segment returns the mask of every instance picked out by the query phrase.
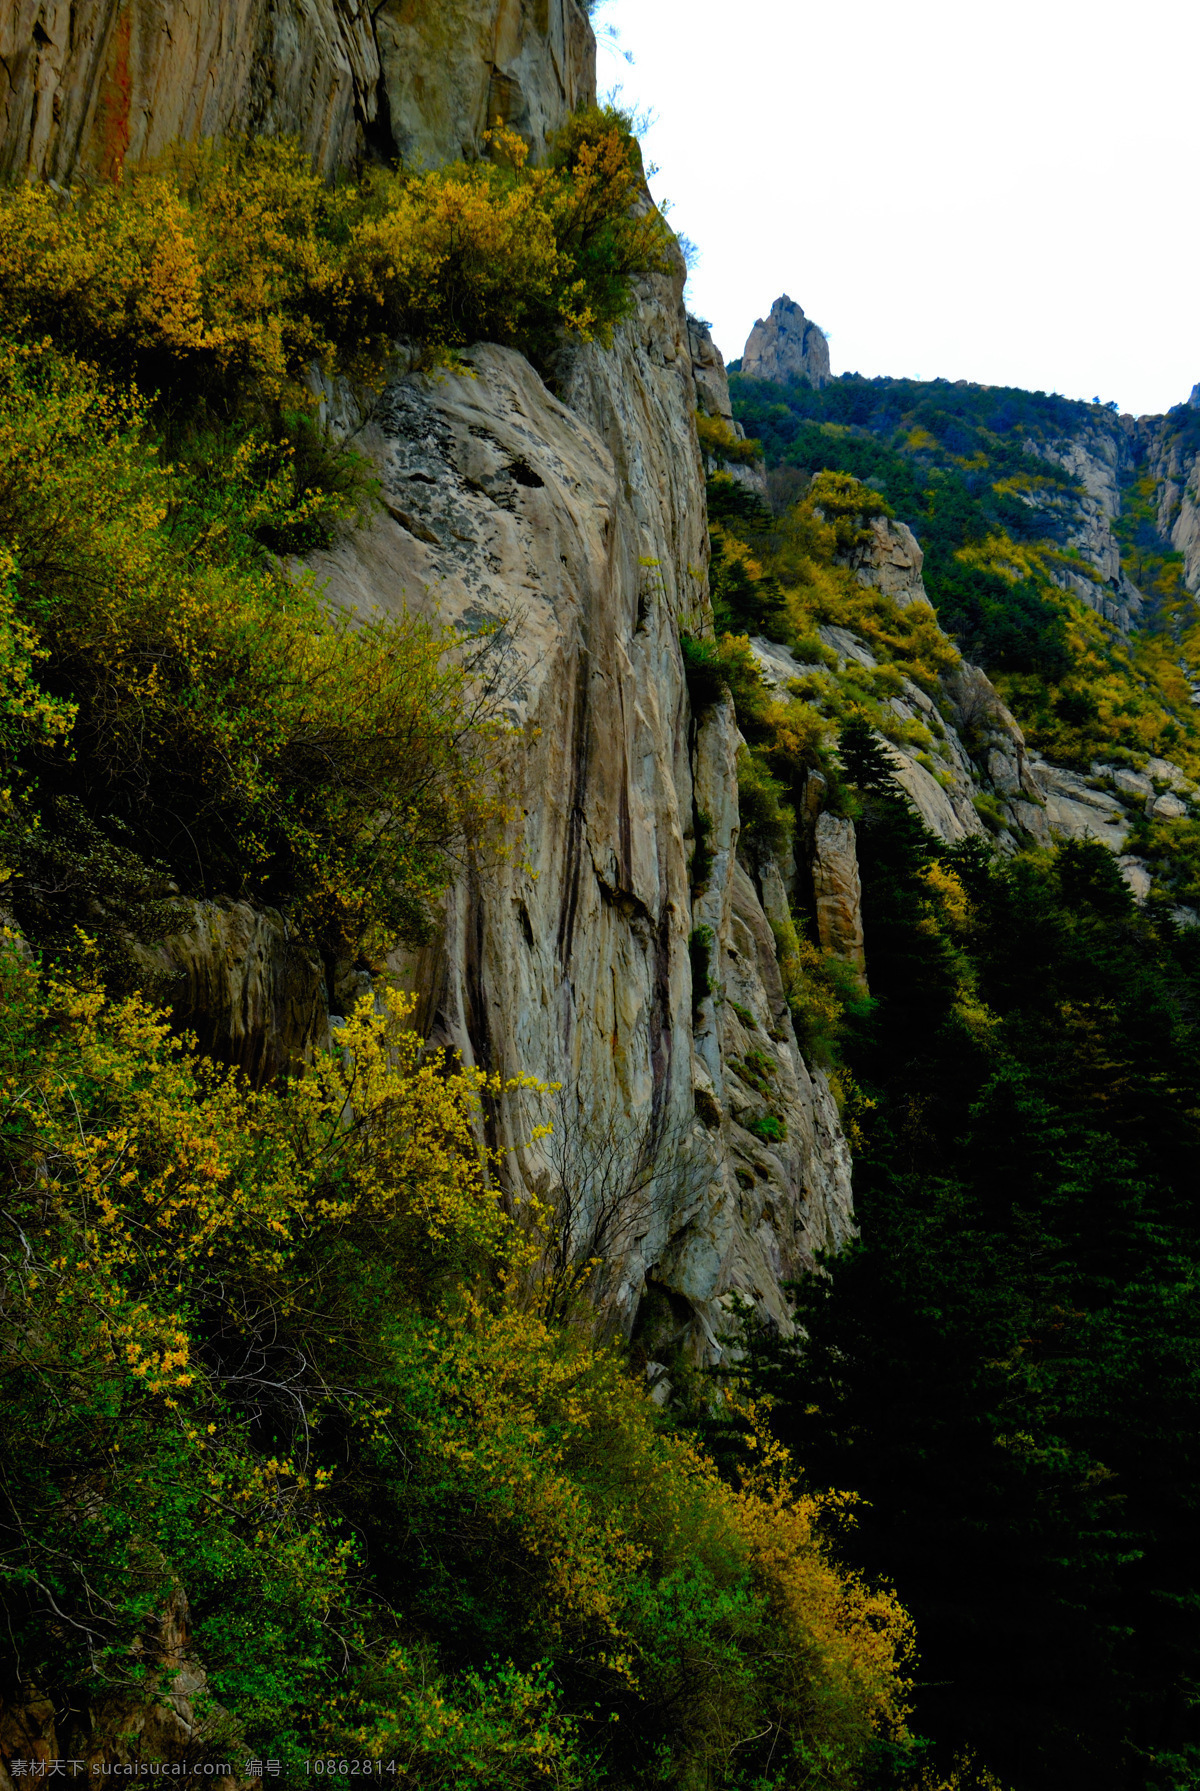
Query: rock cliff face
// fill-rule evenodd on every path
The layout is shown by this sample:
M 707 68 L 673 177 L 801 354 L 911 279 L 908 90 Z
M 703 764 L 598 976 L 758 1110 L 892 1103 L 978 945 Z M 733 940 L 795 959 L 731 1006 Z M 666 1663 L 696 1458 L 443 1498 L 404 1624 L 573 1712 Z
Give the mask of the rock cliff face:
M 713 340 L 709 324 L 689 314 L 688 333 L 698 410 L 706 415 L 723 419 L 740 438 L 744 438 L 744 429 L 733 417 L 728 378 L 722 357 Z
M 688 337 L 698 413 L 723 421 L 737 440 L 745 440 L 745 428 L 733 415 L 727 374 L 723 359 L 712 338 L 709 324 L 690 315 L 687 319 Z M 761 461 L 749 463 L 706 458 L 706 470 L 724 472 L 757 493 L 765 501 L 767 497 L 767 482 L 765 469 Z
M 470 1059 L 564 1083 L 572 1103 L 564 1122 L 583 1141 L 592 1131 L 644 1138 L 648 1121 L 663 1163 L 609 1287 L 610 1314 L 631 1331 L 646 1284 L 663 1289 L 675 1327 L 700 1354 L 714 1349 L 725 1295 L 737 1290 L 783 1320 L 779 1281 L 849 1234 L 849 1165 L 828 1084 L 806 1068 L 795 1045 L 761 893 L 737 862 L 736 737 L 728 707 L 696 721 L 687 705 L 678 630 L 704 625 L 707 542 L 691 355 L 678 278 L 646 281 L 636 313 L 610 351 L 584 349 L 563 369 L 557 398 L 517 353 L 484 346 L 470 354 L 475 377 L 407 378 L 388 388 L 362 434 L 380 467 L 385 517 L 314 563 L 335 598 L 363 613 L 435 602 L 442 617 L 466 633 L 507 619 L 515 670 L 505 788 L 520 817 L 508 855 L 465 876 L 448 902 L 442 941 L 400 969 L 422 996 L 427 1027 Z M 528 1107 L 499 1116 L 524 1183 L 553 1191 L 554 1154 L 521 1147 L 534 1115 Z M 736 1074 L 753 1039 L 772 1065 L 768 1096 Z M 699 889 L 688 883 L 700 815 L 712 864 Z M 695 936 L 711 939 L 707 992 L 696 973 Z M 753 1127 L 771 1110 L 780 1136 L 760 1138 Z
M 1098 423 L 1063 441 L 1026 444 L 1029 451 L 1062 466 L 1080 488 L 1078 495 L 1045 503 L 1052 534 L 1070 552 L 1078 554 L 1099 576 L 1098 580 L 1061 563 L 1052 571 L 1056 581 L 1125 631 L 1138 624 L 1144 609 L 1142 595 L 1122 570 L 1120 548 L 1113 526 L 1121 510 L 1121 484 L 1134 468 L 1136 448 L 1123 419 L 1112 418 L 1111 426 Z
M 586 349 L 562 364 L 554 395 L 520 355 L 483 345 L 471 355 L 474 376 L 398 379 L 358 425 L 379 466 L 385 511 L 376 524 L 317 563 L 333 597 L 365 616 L 404 605 L 433 608 L 467 635 L 502 621 L 513 664 L 506 790 L 520 818 L 501 858 L 472 865 L 449 897 L 439 943 L 396 967 L 418 993 L 427 1030 L 474 1061 L 562 1082 L 573 1105 L 564 1123 L 583 1141 L 599 1130 L 639 1139 L 657 1167 L 630 1164 L 630 1181 L 644 1184 L 604 1298 L 612 1322 L 630 1333 L 649 1286 L 675 1340 L 710 1355 L 734 1289 L 786 1323 L 780 1283 L 850 1233 L 850 1167 L 830 1088 L 797 1051 L 764 902 L 787 918 L 782 890 L 758 887 L 737 861 L 736 738 L 729 709 L 692 717 L 681 666 L 679 628 L 706 626 L 707 537 L 702 471 L 694 424 L 697 399 L 729 416 L 723 367 L 689 336 L 678 276 L 647 281 L 612 350 Z M 176 138 L 244 130 L 295 131 L 327 173 L 366 154 L 399 152 L 413 165 L 478 154 L 484 129 L 498 114 L 524 133 L 538 154 L 577 102 L 594 99 L 594 39 L 577 0 L 388 0 L 372 8 L 353 0 L 24 0 L 0 28 L 1 169 L 61 179 L 107 176 Z M 354 989 L 331 990 L 277 917 L 202 903 L 160 947 L 141 949 L 147 975 L 211 1049 L 262 1079 L 316 1046 Z M 495 1115 L 519 1182 L 553 1191 L 554 1153 L 523 1148 L 537 1115 L 527 1107 Z M 712 865 L 690 885 L 699 827 Z
M 499 116 L 525 135 L 538 155 L 566 113 L 594 90 L 594 38 L 575 0 L 274 0 L 14 0 L 0 11 L 0 176 L 112 178 L 127 161 L 155 154 L 173 140 L 247 132 L 296 134 L 327 175 L 369 153 L 397 154 L 414 166 L 478 154 L 484 130 Z
M 8 1705 L 0 1699 L 0 1791 L 21 1791 L 20 1777 L 52 1777 L 71 1764 L 82 1781 L 130 1768 L 124 1776 L 137 1776 L 139 1761 L 202 1761 L 209 1753 L 206 1744 L 222 1713 L 207 1691 L 207 1675 L 192 1649 L 187 1598 L 179 1582 L 167 1582 L 159 1618 L 149 1623 L 137 1646 L 137 1662 L 146 1674 L 140 1685 L 132 1679 L 74 1707 L 62 1708 L 50 1695 L 36 1695 Z M 228 1769 L 214 1771 L 212 1763 L 205 1772 L 205 1782 L 219 1791 L 232 1791 L 244 1782 Z M 206 1716 L 197 1713 L 206 1704 Z
M 1157 525 L 1160 536 L 1184 557 L 1184 583 L 1194 594 L 1200 594 L 1200 432 L 1193 421 L 1188 429 L 1177 426 L 1178 411 L 1169 417 L 1139 419 L 1139 430 L 1144 447 L 1147 469 L 1157 484 Z M 1200 408 L 1195 402 L 1197 387 L 1187 409 Z
M 1114 525 L 1121 512 L 1123 491 L 1133 479 L 1149 475 L 1155 484 L 1156 525 L 1162 541 L 1184 556 L 1184 581 L 1191 591 L 1200 593 L 1200 432 L 1179 420 L 1187 413 L 1179 409 L 1163 417 L 1102 417 L 1066 440 L 1026 444 L 1029 450 L 1062 466 L 1081 487 L 1078 495 L 1055 498 L 1041 495 L 1034 501 L 1046 511 L 1046 531 L 1076 553 L 1099 575 L 1099 581 L 1060 565 L 1055 574 L 1060 583 L 1127 632 L 1145 620 L 1145 599 L 1123 570 Z
M 785 294 L 775 301 L 767 318 L 756 320 L 743 352 L 741 371 L 750 377 L 781 381 L 790 379 L 803 380 L 817 388 L 827 383 L 830 376 L 828 344 L 820 328 L 808 319 L 799 305 Z
M 195 902 L 180 904 L 176 929 L 154 946 L 132 941 L 128 950 L 141 967 L 156 998 L 170 1006 L 181 1029 L 194 1032 L 202 1049 L 222 1061 L 238 1065 L 258 1086 L 284 1073 L 328 1043 L 329 1013 L 325 970 L 318 956 L 293 935 L 281 914 L 257 911 L 246 903 Z

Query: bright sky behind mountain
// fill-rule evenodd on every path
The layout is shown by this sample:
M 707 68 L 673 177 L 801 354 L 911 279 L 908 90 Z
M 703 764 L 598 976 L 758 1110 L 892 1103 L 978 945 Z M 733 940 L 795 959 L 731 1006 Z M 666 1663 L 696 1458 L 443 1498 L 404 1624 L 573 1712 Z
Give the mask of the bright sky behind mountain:
M 601 42 L 600 89 L 622 85 L 621 102 L 655 114 L 644 147 L 659 167 L 654 194 L 672 200 L 671 220 L 701 251 L 688 294 L 727 358 L 739 356 L 753 321 L 785 290 L 829 333 L 833 372 L 960 378 L 1118 401 L 1121 410 L 1158 413 L 1183 400 L 1200 377 L 1200 217 L 1195 140 L 1200 7 L 1196 0 L 1006 0 L 819 0 L 606 0 L 594 22 L 615 28 L 632 67 Z

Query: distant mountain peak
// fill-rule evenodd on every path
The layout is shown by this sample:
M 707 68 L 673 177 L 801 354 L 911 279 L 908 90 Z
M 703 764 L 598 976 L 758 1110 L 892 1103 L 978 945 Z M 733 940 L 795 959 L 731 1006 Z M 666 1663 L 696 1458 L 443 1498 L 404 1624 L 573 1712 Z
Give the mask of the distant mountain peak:
M 740 370 L 751 377 L 781 381 L 803 380 L 818 389 L 827 384 L 831 374 L 828 346 L 822 330 L 806 316 L 801 306 L 784 293 L 774 301 L 767 319 L 757 319 L 747 341 Z

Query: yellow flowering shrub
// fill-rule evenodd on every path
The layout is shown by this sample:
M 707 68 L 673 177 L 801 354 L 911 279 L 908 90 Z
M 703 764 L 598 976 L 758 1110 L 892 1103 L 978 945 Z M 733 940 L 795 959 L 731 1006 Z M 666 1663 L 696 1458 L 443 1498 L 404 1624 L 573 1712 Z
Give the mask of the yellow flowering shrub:
M 656 211 L 636 204 L 644 188 L 638 151 L 618 113 L 593 112 L 571 123 L 556 167 L 528 169 L 521 139 L 498 131 L 495 159 L 412 174 L 369 169 L 360 182 L 328 187 L 314 174 L 299 144 L 283 138 L 179 145 L 151 164 L 127 169 L 119 183 L 70 193 L 24 183 L 0 193 L 0 306 L 12 329 L 52 339 L 139 380 L 147 390 L 176 389 L 218 400 L 232 393 L 269 405 L 300 396 L 310 363 L 343 364 L 374 377 L 395 337 L 409 338 L 430 365 L 473 340 L 490 339 L 545 353 L 561 329 L 586 340 L 605 339 L 628 305 L 629 277 L 666 266 L 670 236 Z
M 30 740 L 50 744 L 70 732 L 76 711 L 69 701 L 49 695 L 38 685 L 35 674 L 38 661 L 46 659 L 48 651 L 40 645 L 32 628 L 19 617 L 16 605 L 16 560 L 10 549 L 0 547 L 0 736 L 8 748 Z
M 892 1598 L 837 1567 L 822 1537 L 828 1501 L 806 1494 L 763 1438 L 761 1459 L 733 1486 L 692 1442 L 672 1435 L 618 1356 L 538 1317 L 515 1298 L 533 1266 L 525 1229 L 502 1196 L 480 1123 L 501 1085 L 421 1047 L 404 997 L 363 1002 L 304 1078 L 265 1093 L 196 1059 L 146 1003 L 43 974 L 9 943 L 0 953 L 0 1170 L 11 1228 L 0 1241 L 0 1392 L 8 1419 L 0 1445 L 6 1605 L 28 1674 L 53 1673 L 87 1699 L 121 1683 L 132 1646 L 180 1575 L 218 1711 L 205 1720 L 213 1758 L 230 1744 L 294 1760 L 330 1750 L 396 1759 L 400 1784 L 486 1787 L 661 1782 L 737 1785 L 743 1766 L 782 1791 L 803 1771 L 814 1785 L 849 1788 L 879 1737 L 904 1747 L 911 1626 Z M 69 1643 L 43 1622 L 46 1589 L 74 1623 Z
M 703 454 L 720 465 L 739 464 L 749 465 L 762 461 L 762 451 L 759 442 L 738 437 L 725 418 L 698 412 L 696 421 L 699 442 Z
M 639 153 L 619 113 L 593 110 L 573 117 L 548 168 L 528 169 L 521 140 L 498 130 L 492 160 L 415 175 L 370 169 L 360 182 L 325 187 L 294 142 L 260 140 L 181 146 L 110 185 L 71 192 L 25 183 L 0 190 L 0 548 L 4 556 L 0 686 L 23 705 L 24 725 L 0 731 L 0 791 L 38 792 L 20 818 L 3 796 L 0 849 L 22 922 L 40 942 L 61 950 L 78 924 L 164 927 L 155 904 L 164 893 L 242 897 L 282 908 L 331 963 L 381 959 L 396 938 L 423 938 L 455 853 L 500 808 L 489 783 L 494 660 L 486 638 L 471 647 L 407 616 L 358 626 L 276 558 L 326 544 L 369 503 L 368 468 L 317 424 L 313 368 L 380 381 L 398 337 L 418 365 L 433 366 L 482 336 L 548 356 L 564 335 L 605 341 L 629 304 L 632 277 L 669 266 L 670 234 L 646 197 Z M 108 943 L 110 974 L 131 974 L 119 938 Z

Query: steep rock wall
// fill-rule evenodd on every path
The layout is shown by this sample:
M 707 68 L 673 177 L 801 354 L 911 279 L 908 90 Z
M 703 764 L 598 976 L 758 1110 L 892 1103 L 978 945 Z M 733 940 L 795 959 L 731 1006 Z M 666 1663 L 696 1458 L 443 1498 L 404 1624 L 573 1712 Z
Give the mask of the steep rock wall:
M 180 1029 L 195 1033 L 202 1050 L 221 1061 L 237 1065 L 259 1086 L 293 1070 L 329 1041 L 329 1013 L 325 970 L 317 954 L 294 934 L 281 914 L 257 910 L 244 902 L 192 901 L 178 904 L 173 930 L 153 945 L 130 939 L 128 949 L 156 999 L 169 1006 Z
M 727 375 L 722 356 L 714 341 L 708 324 L 689 314 L 687 319 L 688 337 L 698 412 L 707 417 L 719 419 L 738 440 L 745 440 L 746 430 L 733 416 Z M 766 501 L 768 489 L 765 468 L 761 461 L 730 461 L 705 452 L 706 471 L 726 473 Z
M 136 1646 L 137 1665 L 145 1677 L 97 1691 L 94 1696 L 67 1701 L 66 1706 L 26 1685 L 12 1701 L 0 1694 L 0 1791 L 22 1791 L 22 1779 L 69 1775 L 85 1782 L 100 1776 L 140 1776 L 147 1761 L 187 1762 L 194 1772 L 210 1754 L 209 1741 L 224 1714 L 211 1698 L 206 1673 L 192 1646 L 187 1599 L 181 1584 L 164 1573 L 163 1601 L 158 1616 L 149 1620 Z M 247 1783 L 235 1774 L 206 1771 L 203 1781 L 218 1791 L 234 1791 Z
M 1200 594 L 1200 441 L 1195 426 L 1183 430 L 1172 417 L 1138 419 L 1148 470 L 1157 483 L 1157 524 L 1160 535 L 1184 557 L 1184 583 L 1193 594 Z
M 498 115 L 526 135 L 537 156 L 569 110 L 594 95 L 594 38 L 575 0 L 291 0 L 18 0 L 0 9 L 0 176 L 113 178 L 125 163 L 158 153 L 173 140 L 242 133 L 296 134 L 327 176 L 368 154 L 399 155 L 415 166 L 477 155 L 485 130 Z
M 470 353 L 475 377 L 405 378 L 388 388 L 361 433 L 380 470 L 385 516 L 313 563 L 335 599 L 365 614 L 427 604 L 465 633 L 508 619 L 515 674 L 508 715 L 516 729 L 503 780 L 518 817 L 506 857 L 470 868 L 448 900 L 442 939 L 400 968 L 421 996 L 426 1025 L 471 1060 L 564 1083 L 573 1106 L 560 1119 L 577 1136 L 645 1138 L 648 1120 L 661 1161 L 609 1281 L 606 1300 L 615 1323 L 632 1330 L 647 1279 L 666 1290 L 676 1330 L 701 1355 L 714 1350 L 726 1296 L 735 1289 L 786 1323 L 780 1282 L 849 1234 L 849 1163 L 828 1084 L 806 1068 L 795 1043 L 761 895 L 737 863 L 736 739 L 728 706 L 696 723 L 687 700 L 678 631 L 705 625 L 707 537 L 691 360 L 679 275 L 647 280 L 612 349 L 583 348 L 560 369 L 558 398 L 517 353 L 484 346 Z M 554 1193 L 554 1152 L 522 1145 L 539 1113 L 525 1100 L 497 1117 L 521 1183 Z M 694 900 L 688 877 L 698 811 L 707 817 L 712 868 Z M 771 1066 L 767 1097 L 736 1073 L 753 1032 Z M 710 992 L 693 980 L 693 933 L 710 932 Z
M 1126 632 L 1139 623 L 1145 606 L 1141 593 L 1122 570 L 1120 548 L 1113 526 L 1121 511 L 1121 485 L 1135 464 L 1137 447 L 1124 419 L 1113 417 L 1111 426 L 1098 421 L 1069 438 L 1054 442 L 1027 443 L 1027 450 L 1062 467 L 1079 484 L 1079 494 L 1066 499 L 1043 497 L 1039 504 L 1049 512 L 1050 532 L 1095 569 L 1100 582 L 1061 564 L 1051 570 L 1057 582 Z
M 519 354 L 482 346 L 472 356 L 474 376 L 397 379 L 356 426 L 379 465 L 385 511 L 374 525 L 317 562 L 334 599 L 363 614 L 428 607 L 469 635 L 503 620 L 514 664 L 505 790 L 519 817 L 504 854 L 470 864 L 447 902 L 439 941 L 397 966 L 419 995 L 426 1028 L 474 1061 L 563 1083 L 574 1108 L 559 1127 L 638 1140 L 658 1166 L 638 1197 L 604 1293 L 614 1324 L 631 1331 L 648 1278 L 661 1284 L 675 1330 L 694 1352 L 713 1353 L 725 1296 L 735 1289 L 786 1324 L 781 1282 L 849 1233 L 849 1163 L 828 1084 L 805 1069 L 792 1032 L 761 892 L 737 864 L 736 744 L 731 709 L 693 718 L 682 672 L 678 630 L 707 625 L 707 528 L 694 419 L 697 397 L 680 270 L 645 282 L 614 345 L 563 357 L 553 394 Z M 594 37 L 574 0 L 126 0 L 22 0 L 0 28 L 0 170 L 39 177 L 108 177 L 175 138 L 256 130 L 296 132 L 326 173 L 367 154 L 399 151 L 412 166 L 475 154 L 496 115 L 523 131 L 538 155 L 576 103 L 594 98 Z M 144 959 L 147 972 L 216 1051 L 264 1078 L 317 1042 L 325 1018 L 318 976 L 275 917 L 207 907 Z M 519 1183 L 554 1192 L 555 1152 L 522 1144 L 541 1114 L 527 1100 L 494 1115 Z M 706 816 L 713 867 L 700 891 L 688 883 L 698 810 Z M 735 1075 L 754 1032 L 767 1070 Z M 354 974 L 328 992 L 335 1010 L 355 992 Z M 699 971 L 695 937 L 711 938 L 710 971 Z M 588 1191 L 576 1219 L 586 1244 Z

